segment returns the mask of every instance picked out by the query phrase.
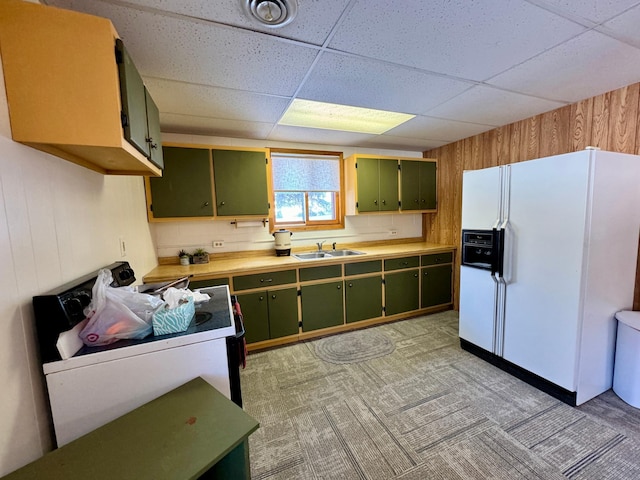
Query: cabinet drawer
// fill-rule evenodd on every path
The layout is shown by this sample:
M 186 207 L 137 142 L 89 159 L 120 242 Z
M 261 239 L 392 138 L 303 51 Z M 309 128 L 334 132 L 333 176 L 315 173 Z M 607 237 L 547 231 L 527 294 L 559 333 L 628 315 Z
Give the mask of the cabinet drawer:
M 384 267 L 385 271 L 395 270 L 414 267 L 419 267 L 419 256 L 413 256 L 411 257 L 405 257 L 390 259 L 384 261 Z
M 453 258 L 452 252 L 447 252 L 443 253 L 424 255 L 421 258 L 422 266 L 434 265 L 438 264 L 451 263 Z
M 381 260 L 377 260 L 373 261 L 359 262 L 345 264 L 345 276 L 364 274 L 369 273 L 380 272 L 382 269 L 382 264 Z
M 189 281 L 189 289 L 194 290 L 194 289 L 210 287 L 215 286 L 226 285 L 230 284 L 228 276 L 223 278 L 220 278 L 203 280 Z
M 331 266 L 326 266 L 303 268 L 299 269 L 300 281 L 308 281 L 329 278 L 341 277 L 341 265 L 329 265 Z
M 233 286 L 235 291 L 257 288 L 267 288 L 276 285 L 296 283 L 296 270 L 284 270 L 286 271 L 268 272 L 264 273 L 239 276 L 233 276 Z

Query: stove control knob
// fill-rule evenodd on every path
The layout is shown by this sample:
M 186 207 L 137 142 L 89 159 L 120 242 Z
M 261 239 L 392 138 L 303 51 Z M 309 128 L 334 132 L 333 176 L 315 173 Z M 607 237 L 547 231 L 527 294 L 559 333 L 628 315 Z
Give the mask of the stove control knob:
M 69 313 L 69 314 L 74 315 L 76 315 L 82 312 L 83 306 L 80 299 L 78 298 L 73 298 L 65 302 L 65 307 Z

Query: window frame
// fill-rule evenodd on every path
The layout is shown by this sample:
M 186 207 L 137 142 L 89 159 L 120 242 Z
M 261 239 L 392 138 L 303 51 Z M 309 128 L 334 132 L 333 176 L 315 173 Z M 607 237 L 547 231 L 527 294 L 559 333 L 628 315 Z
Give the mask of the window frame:
M 275 148 L 269 148 L 267 153 L 268 157 L 268 183 L 269 203 L 270 207 L 269 212 L 269 224 L 271 233 L 281 228 L 285 228 L 291 231 L 312 231 L 321 230 L 344 229 L 345 221 L 345 217 L 344 213 L 345 209 L 344 198 L 345 185 L 344 172 L 344 159 L 343 152 L 299 149 Z M 304 223 L 296 222 L 276 222 L 275 205 L 275 195 L 273 173 L 273 164 L 272 155 L 277 156 L 277 154 L 296 155 L 305 156 L 305 155 L 338 157 L 339 166 L 339 191 L 335 193 L 335 198 L 336 218 L 332 220 L 308 220 L 309 216 L 308 190 L 304 192 L 305 202 L 305 219 Z

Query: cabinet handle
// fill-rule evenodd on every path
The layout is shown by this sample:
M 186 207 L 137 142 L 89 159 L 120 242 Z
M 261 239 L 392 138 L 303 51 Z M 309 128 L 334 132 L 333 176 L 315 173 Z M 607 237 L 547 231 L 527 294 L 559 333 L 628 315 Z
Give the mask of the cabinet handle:
M 374 204 L 377 205 L 378 204 L 378 200 L 374 200 Z
M 428 272 L 425 271 L 424 274 L 424 276 L 428 276 Z
M 208 202 L 204 202 L 203 206 L 209 206 L 209 202 L 207 201 Z
M 426 203 L 426 200 L 424 199 L 421 200 L 422 203 Z
M 417 199 L 413 202 L 418 203 L 419 203 L 419 200 Z
M 402 265 L 406 265 L 404 266 L 408 265 L 408 262 L 402 262 Z
M 351 283 L 350 282 L 348 286 L 350 287 L 353 287 L 353 284 Z
M 382 204 L 385 205 L 386 205 L 386 200 L 382 200 Z
M 266 281 L 268 283 L 273 282 L 273 279 L 269 278 L 270 279 L 266 279 L 266 280 L 261 278 L 260 281 L 262 283 L 264 283 Z
M 414 278 L 417 278 L 418 276 L 418 275 L 416 272 L 414 275 Z
M 338 290 L 341 289 L 341 285 L 338 285 L 337 288 Z
M 260 296 L 259 299 L 259 301 L 263 301 L 264 297 L 262 296 Z
M 223 200 L 220 204 L 220 206 L 224 206 L 225 204 L 225 203 Z
M 276 295 L 274 293 L 271 298 L 274 299 L 276 299 Z

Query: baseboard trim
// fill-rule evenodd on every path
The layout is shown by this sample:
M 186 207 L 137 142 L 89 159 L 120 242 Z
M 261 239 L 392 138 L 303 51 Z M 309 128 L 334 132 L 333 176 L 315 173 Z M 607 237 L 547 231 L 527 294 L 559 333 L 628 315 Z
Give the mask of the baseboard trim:
M 531 372 L 469 342 L 460 337 L 460 345 L 462 349 L 469 352 L 506 372 L 555 398 L 571 406 L 576 406 L 577 397 L 577 393 L 569 391 Z

